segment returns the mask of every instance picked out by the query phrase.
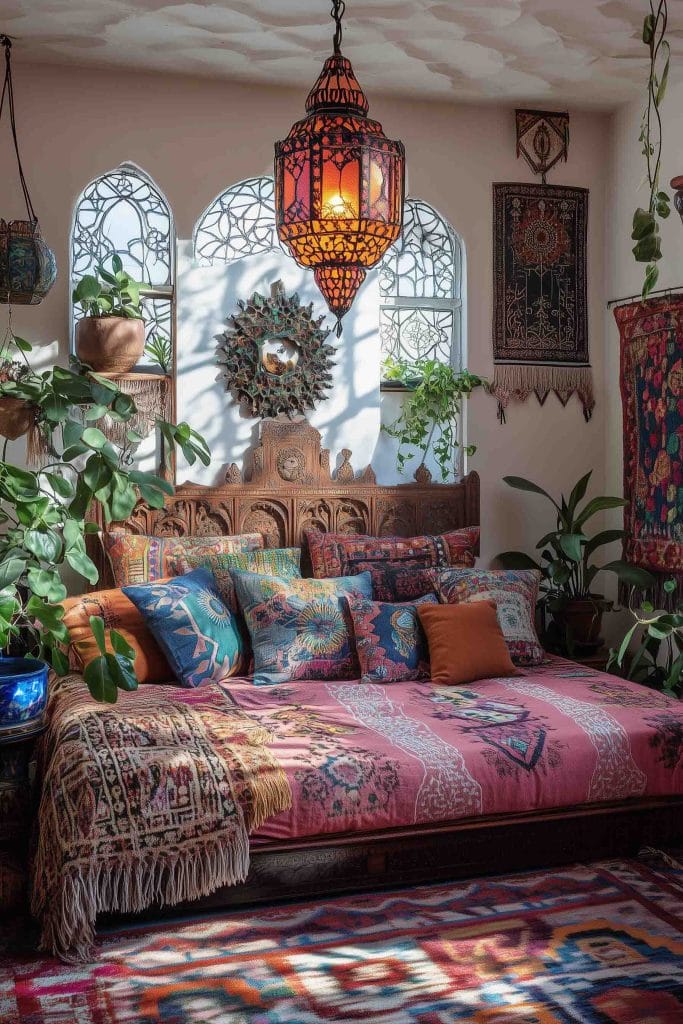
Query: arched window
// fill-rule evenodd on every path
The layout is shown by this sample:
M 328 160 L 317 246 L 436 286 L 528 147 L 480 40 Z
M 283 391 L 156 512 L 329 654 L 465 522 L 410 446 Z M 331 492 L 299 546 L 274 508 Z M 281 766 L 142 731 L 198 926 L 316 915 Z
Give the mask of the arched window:
M 431 357 L 450 363 L 458 369 L 463 364 L 464 314 L 462 297 L 464 293 L 464 255 L 461 240 L 452 227 L 436 210 L 422 200 L 406 199 L 404 207 L 404 225 L 401 237 L 380 264 L 380 331 L 383 356 L 412 361 L 420 358 Z
M 127 272 L 143 284 L 142 294 L 147 338 L 158 337 L 167 341 L 172 351 L 174 343 L 174 295 L 175 273 L 174 259 L 175 237 L 173 217 L 167 201 L 150 177 L 133 163 L 125 163 L 88 183 L 77 201 L 72 224 L 70 262 L 72 287 L 84 274 L 91 272 L 97 264 L 108 264 L 114 254 L 119 255 Z M 79 311 L 74 309 L 71 330 Z
M 200 265 L 209 266 L 218 263 L 229 263 L 245 257 L 268 252 L 279 248 L 275 225 L 274 184 L 272 177 L 264 176 L 247 179 L 232 186 L 220 194 L 201 215 L 196 224 L 193 235 L 193 250 L 195 261 Z

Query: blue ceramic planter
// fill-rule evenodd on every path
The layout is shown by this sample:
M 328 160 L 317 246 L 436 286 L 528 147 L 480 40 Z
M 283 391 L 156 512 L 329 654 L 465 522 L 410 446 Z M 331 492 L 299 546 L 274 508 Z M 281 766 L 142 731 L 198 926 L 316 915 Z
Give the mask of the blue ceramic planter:
M 24 658 L 8 658 L 0 657 L 0 737 L 9 733 L 30 732 L 40 725 L 47 701 L 48 666 L 43 662 L 36 659 Z

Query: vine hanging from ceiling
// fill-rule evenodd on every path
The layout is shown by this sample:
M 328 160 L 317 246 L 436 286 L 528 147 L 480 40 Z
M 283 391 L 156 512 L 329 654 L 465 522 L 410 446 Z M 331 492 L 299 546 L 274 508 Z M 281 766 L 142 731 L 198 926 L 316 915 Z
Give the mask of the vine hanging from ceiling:
M 646 162 L 646 180 L 650 191 L 648 208 L 637 208 L 633 217 L 632 239 L 636 242 L 632 251 L 637 262 L 646 264 L 642 295 L 643 300 L 652 291 L 659 277 L 658 262 L 662 257 L 659 221 L 667 218 L 670 213 L 670 196 L 659 187 L 662 155 L 662 130 L 661 107 L 667 89 L 670 61 L 670 47 L 666 37 L 668 18 L 667 0 L 649 0 L 650 11 L 644 19 L 642 38 L 649 51 L 649 69 L 647 91 L 647 104 L 643 114 L 639 139 Z

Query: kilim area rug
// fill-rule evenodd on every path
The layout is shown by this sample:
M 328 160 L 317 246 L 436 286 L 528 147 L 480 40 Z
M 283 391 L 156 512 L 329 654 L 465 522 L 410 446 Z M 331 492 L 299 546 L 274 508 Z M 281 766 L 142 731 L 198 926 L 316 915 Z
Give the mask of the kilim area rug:
M 0 961 L 0 1020 L 5 1024 L 189 1024 L 320 1024 L 332 1021 L 394 1024 L 679 1024 L 683 1019 L 683 869 L 653 856 L 649 861 L 613 861 L 517 875 L 247 911 L 214 914 L 101 931 L 96 962 L 76 967 L 19 951 L 26 932 L 18 923 L 4 927 L 7 952 Z
M 493 187 L 494 217 L 494 299 L 493 338 L 495 373 L 489 390 L 497 397 L 501 421 L 510 400 L 524 401 L 534 392 L 542 405 L 550 391 L 554 391 L 564 406 L 575 392 L 581 401 L 585 418 L 589 419 L 595 404 L 589 357 L 587 303 L 587 224 L 588 192 L 584 189 L 534 183 L 526 184 L 495 183 Z

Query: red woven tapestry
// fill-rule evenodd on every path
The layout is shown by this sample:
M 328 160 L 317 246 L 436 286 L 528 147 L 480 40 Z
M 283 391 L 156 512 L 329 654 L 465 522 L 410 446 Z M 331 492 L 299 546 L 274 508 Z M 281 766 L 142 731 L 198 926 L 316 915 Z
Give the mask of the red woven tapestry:
M 621 371 L 620 378 L 623 412 L 624 456 L 624 495 L 628 503 L 624 511 L 625 526 L 624 557 L 632 564 L 662 574 L 662 580 L 674 574 L 683 573 L 683 299 L 683 293 L 621 306 L 614 311 L 621 337 Z

